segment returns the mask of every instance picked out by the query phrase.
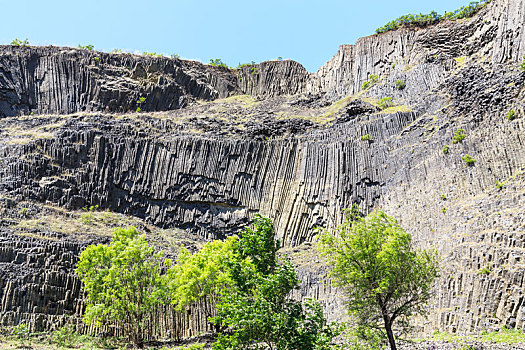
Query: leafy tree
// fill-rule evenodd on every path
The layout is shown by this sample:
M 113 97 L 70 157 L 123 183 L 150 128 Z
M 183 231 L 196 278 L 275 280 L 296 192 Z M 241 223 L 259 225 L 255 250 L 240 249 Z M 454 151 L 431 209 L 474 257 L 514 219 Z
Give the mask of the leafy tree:
M 235 254 L 239 241 L 238 236 L 232 236 L 223 241 L 218 240 L 206 243 L 202 249 L 193 254 L 186 248 L 182 246 L 176 262 L 168 271 L 169 287 L 172 305 L 173 303 L 177 311 L 181 311 L 189 305 L 204 299 L 208 298 L 212 305 L 215 306 L 222 291 L 226 289 L 234 283 L 230 272 L 229 267 L 236 259 Z M 206 308 L 205 312 L 207 318 L 213 317 L 211 309 Z
M 144 235 L 140 235 L 134 226 L 127 229 L 119 228 L 115 229 L 111 243 L 107 245 L 101 244 L 88 246 L 81 254 L 76 271 L 83 281 L 86 298 L 86 311 L 83 318 L 85 323 L 99 325 L 106 322 L 111 322 L 119 324 L 132 342 L 138 347 L 142 347 L 145 335 L 145 326 L 152 311 L 165 300 L 166 286 L 166 277 L 160 273 L 165 264 L 170 265 L 169 261 L 164 261 L 162 252 L 157 253 L 154 248 L 147 243 Z
M 412 315 L 425 313 L 424 306 L 431 296 L 431 286 L 438 274 L 438 258 L 436 254 L 422 250 L 415 250 L 412 245 L 411 235 L 403 230 L 395 219 L 378 210 L 363 218 L 352 218 L 348 216 L 342 224 L 336 228 L 334 234 L 325 232 L 320 235 L 319 248 L 332 267 L 330 275 L 334 278 L 335 284 L 342 287 L 346 291 L 348 310 L 355 317 L 360 328 L 384 330 L 392 350 L 396 349 L 393 328 L 395 320 L 402 331 L 408 329 L 407 318 Z
M 332 338 L 341 332 L 338 326 L 328 324 L 318 303 L 308 300 L 304 304 L 289 297 L 290 292 L 298 287 L 299 280 L 292 264 L 288 260 L 278 261 L 277 256 L 278 242 L 275 241 L 275 232 L 271 220 L 257 215 L 252 228 L 246 228 L 238 245 L 238 260 L 230 266 L 234 284 L 224 291 L 217 306 L 218 316 L 213 319 L 216 324 L 229 327 L 232 334 L 220 334 L 213 348 L 217 350 L 249 348 L 253 343 L 264 343 L 271 349 L 292 349 L 319 350 L 330 349 Z

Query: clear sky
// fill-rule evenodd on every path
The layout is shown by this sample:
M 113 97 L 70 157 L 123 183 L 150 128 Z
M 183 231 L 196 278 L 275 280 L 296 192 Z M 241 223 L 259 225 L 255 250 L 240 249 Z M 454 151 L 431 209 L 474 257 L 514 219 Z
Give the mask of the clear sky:
M 0 43 L 7 44 L 16 38 L 29 40 L 31 45 L 44 45 L 73 46 L 92 44 L 97 50 L 106 51 L 117 48 L 133 52 L 154 52 L 168 55 L 177 53 L 183 58 L 199 60 L 206 63 L 212 58 L 220 58 L 230 66 L 253 61 L 257 62 L 281 57 L 298 61 L 310 71 L 315 71 L 335 54 L 340 44 L 352 44 L 360 37 L 373 34 L 377 28 L 391 20 L 407 13 L 422 13 L 451 11 L 468 4 L 469 0 L 367 0 L 267 0 L 258 2 L 230 0 L 215 1 L 203 0 L 104 0 L 31 0 L 0 0 L 1 17 L 0 22 Z

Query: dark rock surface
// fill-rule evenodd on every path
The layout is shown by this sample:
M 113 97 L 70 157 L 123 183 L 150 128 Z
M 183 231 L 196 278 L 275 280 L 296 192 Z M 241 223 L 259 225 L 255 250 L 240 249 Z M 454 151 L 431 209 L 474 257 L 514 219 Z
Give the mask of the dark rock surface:
M 523 26 L 524 0 L 495 0 L 472 19 L 445 22 L 423 29 L 404 29 L 360 39 L 354 46 L 345 46 L 316 73 L 309 73 L 295 61 L 271 61 L 235 70 L 164 58 L 115 55 L 60 48 L 0 47 L 0 116 L 0 177 L 0 197 L 5 208 L 19 208 L 23 201 L 49 203 L 70 210 L 96 204 L 105 209 L 144 219 L 146 224 L 168 229 L 176 228 L 201 239 L 221 238 L 238 231 L 257 212 L 272 217 L 285 250 L 291 250 L 303 281 L 298 297 L 313 296 L 321 299 L 331 318 L 342 319 L 345 310 L 337 291 L 323 282 L 326 270 L 313 253 L 304 261 L 302 248 L 315 238 L 314 226 L 333 227 L 343 220 L 341 210 L 357 203 L 365 213 L 380 206 L 401 221 L 419 247 L 435 247 L 443 257 L 443 270 L 427 320 L 414 320 L 416 334 L 427 335 L 436 330 L 464 334 L 508 327 L 525 328 L 525 74 L 518 68 L 525 53 Z M 55 316 L 78 311 L 78 283 L 66 276 L 81 246 L 51 229 L 47 231 L 59 241 L 31 240 L 17 237 L 8 218 L 2 219 L 0 257 L 6 270 L 0 274 L 1 300 L 9 300 L 0 314 L 5 325 L 28 319 L 43 327 L 55 321 L 36 321 L 47 302 L 34 302 L 32 311 L 22 304 L 25 289 L 30 300 L 38 299 L 37 284 L 52 303 Z M 34 279 L 31 262 L 22 254 L 42 248 L 43 265 L 64 266 L 50 272 L 48 279 Z M 183 325 L 188 333 L 207 329 L 198 310 Z M 145 96 L 144 113 L 110 113 L 133 111 L 139 96 Z M 379 75 L 379 81 L 363 92 L 360 87 L 373 74 Z M 456 131 L 463 128 L 466 138 L 455 145 L 451 139 Z M 381 109 L 380 98 L 391 97 L 393 106 Z M 467 154 L 477 161 L 468 167 L 461 158 Z M 15 279 L 17 269 L 31 271 L 22 279 Z M 57 286 L 66 283 L 76 294 L 68 294 Z M 395 86 L 398 79 L 405 83 L 403 90 Z M 513 121 L 505 117 L 512 110 L 516 113 Z M 370 141 L 360 139 L 368 133 Z

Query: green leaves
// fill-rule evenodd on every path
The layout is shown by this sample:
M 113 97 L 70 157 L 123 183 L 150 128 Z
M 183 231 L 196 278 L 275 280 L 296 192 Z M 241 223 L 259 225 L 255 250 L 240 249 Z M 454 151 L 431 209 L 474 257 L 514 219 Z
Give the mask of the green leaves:
M 132 327 L 123 329 L 129 330 L 129 335 L 136 344 L 141 344 L 143 339 L 143 327 L 150 313 L 166 299 L 167 279 L 161 272 L 164 264 L 162 252 L 155 252 L 155 248 L 148 245 L 144 235 L 139 235 L 134 226 L 127 229 L 117 228 L 114 232 L 112 242 L 108 245 L 99 244 L 90 246 L 81 254 L 76 271 L 83 281 L 86 298 L 86 311 L 84 315 L 84 323 L 99 325 L 108 321 L 116 323 L 128 323 Z
M 349 312 L 355 316 L 361 326 L 376 328 L 383 324 L 388 333 L 395 319 L 405 319 L 413 314 L 424 314 L 423 306 L 430 297 L 430 288 L 438 273 L 438 259 L 436 254 L 430 252 L 415 250 L 412 245 L 411 236 L 401 228 L 395 219 L 378 210 L 363 218 L 348 217 L 332 234 L 325 232 L 320 235 L 318 249 L 332 267 L 330 274 L 338 286 L 343 287 L 346 292 Z

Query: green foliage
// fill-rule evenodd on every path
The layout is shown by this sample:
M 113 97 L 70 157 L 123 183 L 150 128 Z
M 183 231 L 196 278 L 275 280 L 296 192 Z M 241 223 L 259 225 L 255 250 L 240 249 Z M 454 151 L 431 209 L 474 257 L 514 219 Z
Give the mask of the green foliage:
M 112 49 L 111 52 L 112 53 L 116 54 L 124 52 L 122 51 L 124 50 L 120 49 L 116 48 L 118 49 Z
M 370 87 L 375 84 L 375 83 L 379 81 L 379 76 L 374 74 L 372 74 L 369 76 L 369 80 L 363 82 L 361 89 L 364 90 L 368 89 Z
M 446 155 L 447 154 L 449 153 L 449 146 L 447 145 L 445 145 L 442 150 L 442 153 Z
M 336 285 L 345 288 L 348 310 L 355 317 L 359 327 L 367 329 L 384 329 L 391 346 L 394 346 L 393 325 L 396 320 L 401 332 L 408 330 L 407 318 L 413 315 L 426 313 L 425 305 L 431 296 L 430 288 L 438 273 L 438 258 L 436 254 L 422 250 L 415 250 L 412 245 L 411 236 L 402 229 L 395 219 L 378 210 L 365 217 L 354 220 L 346 219 L 332 234 L 325 232 L 320 235 L 318 249 L 332 267 L 330 274 Z
M 139 97 L 137 101 L 136 102 L 137 107 L 136 110 L 137 114 L 139 111 L 140 113 L 142 109 L 141 108 L 142 104 L 145 103 L 146 99 L 145 97 Z
M 101 61 L 100 57 L 96 56 L 94 57 L 94 61 L 98 62 L 97 63 Z
M 446 195 L 445 194 L 441 194 L 440 196 L 443 201 L 446 201 L 447 199 Z
M 181 58 L 179 54 L 172 54 L 169 56 L 173 59 L 179 59 Z
M 134 226 L 127 229 L 119 228 L 115 229 L 111 243 L 107 245 L 101 244 L 88 246 L 81 254 L 76 270 L 83 283 L 85 294 L 86 309 L 83 319 L 85 323 L 98 325 L 109 322 L 122 326 L 127 323 L 128 327 L 121 327 L 130 340 L 138 346 L 142 345 L 145 334 L 145 327 L 152 311 L 166 299 L 166 277 L 160 273 L 166 264 L 162 259 L 162 253 L 156 253 L 154 247 L 149 246 L 144 235 L 139 235 Z
M 28 39 L 23 40 L 23 41 L 17 38 L 15 38 L 10 44 L 10 45 L 15 46 L 24 47 L 29 45 Z
M 369 134 L 367 134 L 360 137 L 361 141 L 371 141 L 372 139 L 371 135 Z
M 442 207 L 441 210 L 443 214 L 446 214 L 447 210 L 447 208 L 446 207 Z
M 285 260 L 278 261 L 276 254 L 279 245 L 275 240 L 275 232 L 271 220 L 257 215 L 252 228 L 246 228 L 237 246 L 237 259 L 229 268 L 234 283 L 222 293 L 220 301 L 217 306 L 217 316 L 212 320 L 217 326 L 230 328 L 231 332 L 227 334 L 219 333 L 218 340 L 213 346 L 213 350 L 224 350 L 245 349 L 256 343 L 263 343 L 270 348 L 282 350 L 288 349 L 325 350 L 332 348 L 332 339 L 342 331 L 334 324 L 328 325 L 319 304 L 311 300 L 307 300 L 303 303 L 289 298 L 289 293 L 298 287 L 299 280 L 293 267 L 289 261 Z
M 97 205 L 91 205 L 90 207 L 86 206 L 81 209 L 87 213 L 85 213 L 81 214 L 80 220 L 82 224 L 87 225 L 91 225 L 95 219 L 95 217 L 92 213 L 98 210 L 99 206 Z
M 168 271 L 170 293 L 172 302 L 175 306 L 176 310 L 181 311 L 187 306 L 202 299 L 207 298 L 215 305 L 221 292 L 227 289 L 233 282 L 230 272 L 228 267 L 232 265 L 236 258 L 235 253 L 237 251 L 239 240 L 237 236 L 232 236 L 223 241 L 218 240 L 206 243 L 202 249 L 193 254 L 187 249 L 182 246 L 177 259 L 177 263 L 172 266 Z M 207 317 L 211 316 L 209 308 L 207 311 Z
M 393 106 L 392 97 L 385 97 L 381 99 L 380 100 L 378 106 L 381 110 L 383 110 L 385 109 Z
M 29 209 L 25 207 L 24 207 L 20 209 L 18 213 L 22 216 L 25 217 L 27 217 L 29 212 Z
M 516 118 L 516 114 L 514 110 L 512 108 L 506 115 L 505 117 L 509 120 L 511 121 L 515 119 Z
M 456 130 L 452 139 L 452 143 L 455 144 L 456 144 L 463 141 L 466 138 L 465 131 L 464 129 L 460 129 Z
M 18 325 L 14 326 L 11 330 L 11 334 L 18 339 L 24 339 L 29 337 L 30 335 L 30 329 L 28 324 L 24 323 L 19 323 Z
M 210 65 L 213 66 L 228 68 L 230 67 L 220 59 L 218 58 L 216 59 L 210 59 Z
M 257 67 L 252 66 L 251 68 L 250 66 L 250 74 L 255 75 L 253 74 L 258 74 L 258 70 Z
M 158 54 L 155 52 L 143 52 L 142 54 L 146 56 L 162 57 L 164 56 L 162 54 Z
M 94 51 L 94 46 L 89 44 L 87 45 L 78 45 L 78 48 L 90 51 Z
M 278 57 L 277 58 L 278 61 L 283 61 L 283 57 L 280 56 Z
M 491 272 L 490 265 L 488 262 L 487 265 L 484 267 L 478 270 L 477 274 L 480 275 L 489 275 Z
M 521 71 L 525 71 L 525 56 L 523 56 L 523 60 L 521 64 L 520 63 L 520 67 Z
M 401 80 L 397 80 L 396 83 L 396 88 L 399 90 L 403 90 L 406 86 L 405 81 Z
M 463 156 L 462 159 L 468 166 L 473 166 L 475 164 L 476 160 L 471 157 L 471 156 L 467 154 Z
M 75 330 L 73 326 L 69 325 L 66 325 L 54 331 L 51 335 L 51 341 L 61 347 L 66 347 L 71 348 L 75 346 L 78 340 L 79 334 Z
M 498 190 L 501 190 L 505 185 L 505 183 L 503 182 L 497 181 L 496 184 L 496 188 L 497 186 Z
M 395 30 L 401 27 L 424 27 L 448 19 L 459 19 L 472 17 L 475 14 L 492 0 L 481 0 L 479 1 L 472 1 L 470 4 L 452 12 L 446 12 L 442 15 L 441 15 L 434 11 L 428 14 L 410 14 L 402 16 L 377 29 L 375 33 L 383 33 L 391 30 Z

